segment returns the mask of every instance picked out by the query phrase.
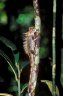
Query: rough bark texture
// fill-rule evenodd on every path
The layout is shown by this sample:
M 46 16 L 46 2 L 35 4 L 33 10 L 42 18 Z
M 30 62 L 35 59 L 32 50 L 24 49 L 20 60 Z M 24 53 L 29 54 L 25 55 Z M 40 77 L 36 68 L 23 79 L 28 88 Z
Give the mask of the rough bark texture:
M 34 48 L 31 49 L 34 49 L 29 52 L 31 52 L 30 55 L 30 68 L 31 66 L 30 70 L 30 74 L 29 83 L 28 92 L 28 96 L 35 96 L 36 83 L 37 83 L 38 72 L 39 66 L 38 67 L 39 63 L 39 47 L 40 43 L 39 45 L 40 41 L 40 25 L 41 25 L 39 13 L 38 0 L 33 0 L 33 4 L 36 16 L 35 14 L 35 29 L 36 31 L 33 36 L 34 40 L 33 43 L 34 47 L 33 45 Z
M 31 49 L 34 49 L 29 52 L 31 52 L 30 55 L 30 73 L 29 86 L 28 90 L 29 96 L 35 96 L 35 90 L 37 81 L 38 71 L 39 67 L 38 69 L 39 59 L 39 42 L 38 42 L 40 38 L 39 33 L 37 37 L 36 35 L 36 38 L 34 40 L 34 46 L 32 47 L 35 47 Z M 36 31 L 36 33 L 37 33 L 37 32 Z M 35 37 L 35 36 L 34 35 L 34 37 Z

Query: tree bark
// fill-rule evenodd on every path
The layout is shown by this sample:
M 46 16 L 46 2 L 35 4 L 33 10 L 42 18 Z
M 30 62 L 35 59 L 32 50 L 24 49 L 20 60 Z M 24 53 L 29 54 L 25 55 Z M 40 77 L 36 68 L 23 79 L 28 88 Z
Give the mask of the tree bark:
M 34 44 L 35 44 L 34 48 L 33 52 L 34 50 L 33 54 L 31 51 L 30 55 L 31 53 L 30 60 L 30 68 L 31 66 L 30 70 L 30 74 L 29 83 L 28 92 L 28 96 L 35 96 L 35 92 L 37 81 L 38 74 L 39 66 L 39 50 L 40 40 L 40 36 L 41 22 L 39 13 L 38 0 L 33 0 L 33 4 L 35 12 L 35 29 L 36 31 L 33 37 L 34 37 Z

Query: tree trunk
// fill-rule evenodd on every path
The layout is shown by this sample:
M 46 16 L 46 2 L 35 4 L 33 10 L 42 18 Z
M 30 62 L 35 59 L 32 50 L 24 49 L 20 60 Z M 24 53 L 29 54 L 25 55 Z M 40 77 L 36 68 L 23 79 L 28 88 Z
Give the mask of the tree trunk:
M 29 53 L 31 54 L 30 59 L 30 67 L 31 65 L 30 72 L 29 84 L 28 91 L 28 96 L 35 96 L 35 92 L 37 80 L 39 67 L 39 52 L 40 38 L 40 31 L 41 23 L 39 13 L 38 0 L 33 0 L 33 4 L 35 12 L 35 29 L 36 31 L 33 37 L 34 37 L 34 46 L 35 44 L 33 52 Z

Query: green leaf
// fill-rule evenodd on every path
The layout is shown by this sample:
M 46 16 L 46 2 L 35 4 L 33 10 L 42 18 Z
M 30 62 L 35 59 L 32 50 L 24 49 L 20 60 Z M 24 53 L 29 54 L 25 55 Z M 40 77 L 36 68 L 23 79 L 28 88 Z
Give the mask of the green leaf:
M 19 58 L 19 54 L 20 56 L 19 52 L 15 54 L 14 53 L 15 63 L 16 64 L 18 64 Z
M 18 89 L 17 83 L 15 79 L 16 78 L 11 77 L 10 87 L 9 87 L 8 91 L 13 92 L 13 90 L 16 94 L 17 93 Z
M 28 83 L 24 84 L 23 84 L 21 92 L 22 94 L 27 87 L 28 87 Z
M 1 50 L 0 51 L 0 55 L 5 59 L 12 70 L 12 71 L 14 74 L 16 80 L 17 76 L 15 70 L 12 65 L 12 62 L 8 56 Z
M 0 50 L 0 56 L 1 56 L 6 60 L 8 64 L 12 64 L 12 62 L 8 56 L 3 52 L 5 51 Z
M 16 45 L 12 43 L 13 42 L 4 37 L 0 37 L 0 41 L 2 42 L 13 51 L 17 50 Z
M 48 87 L 51 93 L 52 93 L 52 81 L 46 80 L 41 80 L 41 82 L 47 84 Z M 56 95 L 59 96 L 60 96 L 58 87 L 56 85 Z
M 28 96 L 28 93 L 26 93 L 25 96 Z
M 13 95 L 5 93 L 0 93 L 0 96 L 13 96 Z

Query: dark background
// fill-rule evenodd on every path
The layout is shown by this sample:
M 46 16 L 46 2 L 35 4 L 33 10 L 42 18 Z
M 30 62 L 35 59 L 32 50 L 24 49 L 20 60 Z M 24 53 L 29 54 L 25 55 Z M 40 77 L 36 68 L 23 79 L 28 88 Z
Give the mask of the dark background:
M 40 60 L 39 69 L 38 81 L 43 80 L 41 79 L 52 80 L 51 64 L 50 63 L 49 57 L 53 57 L 51 56 L 52 52 L 52 42 L 51 44 L 52 38 L 52 23 L 53 19 L 52 6 L 53 5 L 52 0 L 39 0 L 40 11 L 41 21 L 44 26 L 44 33 L 45 31 L 49 39 L 49 55 L 45 58 Z M 27 60 L 27 57 L 24 52 L 22 45 L 22 39 L 19 37 L 23 34 L 21 34 L 17 32 L 21 29 L 20 28 L 19 26 L 18 29 L 14 32 L 16 32 L 16 38 L 18 39 L 15 39 L 14 35 L 12 33 L 9 28 L 10 24 L 11 18 L 13 15 L 16 19 L 18 17 L 19 11 L 21 11 L 24 7 L 29 5 L 33 6 L 32 0 L 7 0 L 6 3 L 5 11 L 7 12 L 8 18 L 8 24 L 6 25 L 2 25 L 0 28 L 0 35 L 4 36 L 9 39 L 15 43 L 18 49 L 21 53 L 21 59 L 25 60 L 24 59 L 26 58 Z M 61 33 L 62 29 L 61 31 L 62 18 L 61 20 L 62 13 L 62 9 L 61 4 L 62 4 L 61 0 L 60 1 L 60 2 L 59 4 L 59 0 L 57 0 L 57 12 L 56 17 L 57 15 L 56 22 L 56 63 L 57 67 L 56 74 L 56 83 L 58 86 L 60 91 L 60 95 L 62 96 L 62 88 L 60 82 L 60 73 L 61 67 L 60 69 L 61 63 L 61 49 L 63 46 L 62 44 L 63 42 L 61 38 L 62 33 L 61 35 Z M 3 79 L 0 83 L 0 92 L 4 92 L 6 93 L 10 83 L 11 74 L 8 70 L 8 66 L 5 60 L 1 57 L 0 58 L 0 77 L 1 75 L 4 79 L 4 82 Z M 29 75 L 29 71 L 28 73 L 29 67 L 29 66 L 23 71 L 22 75 L 22 79 L 21 82 L 23 82 L 23 83 L 28 81 Z M 0 48 L 4 50 L 8 55 L 9 56 L 12 58 L 11 56 L 12 56 L 10 49 L 9 49 L 6 47 L 0 42 Z M 51 96 L 49 92 L 48 94 L 49 90 L 48 91 L 47 86 L 43 85 L 42 86 L 44 87 L 41 87 L 41 90 L 47 90 L 46 94 L 47 93 L 48 95 L 47 96 Z M 44 95 L 42 96 L 46 96 L 47 95 Z M 43 93 L 45 94 L 45 92 Z

